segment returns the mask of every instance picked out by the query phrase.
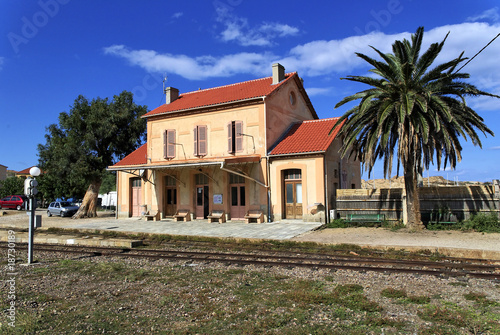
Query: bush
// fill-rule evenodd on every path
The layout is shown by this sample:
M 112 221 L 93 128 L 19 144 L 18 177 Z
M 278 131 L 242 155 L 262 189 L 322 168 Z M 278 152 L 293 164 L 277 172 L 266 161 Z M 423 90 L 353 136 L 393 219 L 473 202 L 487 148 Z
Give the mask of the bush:
M 473 230 L 479 232 L 500 232 L 500 226 L 498 216 L 494 213 L 480 213 L 471 217 L 471 219 L 464 221 L 462 225 L 462 230 Z
M 344 221 L 346 220 L 340 219 L 336 219 L 330 222 L 325 225 L 325 228 L 347 228 L 348 226 L 348 224 Z

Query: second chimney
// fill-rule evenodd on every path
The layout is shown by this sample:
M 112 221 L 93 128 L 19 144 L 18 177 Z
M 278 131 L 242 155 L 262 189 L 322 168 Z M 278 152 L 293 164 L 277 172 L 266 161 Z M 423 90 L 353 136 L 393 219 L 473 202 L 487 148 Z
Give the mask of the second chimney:
M 171 103 L 177 99 L 179 95 L 179 90 L 175 88 L 171 87 L 167 87 L 165 90 L 166 98 L 166 104 L 170 104 Z
M 285 79 L 285 69 L 281 64 L 277 63 L 276 63 L 272 65 L 272 83 L 273 85 L 278 83 Z

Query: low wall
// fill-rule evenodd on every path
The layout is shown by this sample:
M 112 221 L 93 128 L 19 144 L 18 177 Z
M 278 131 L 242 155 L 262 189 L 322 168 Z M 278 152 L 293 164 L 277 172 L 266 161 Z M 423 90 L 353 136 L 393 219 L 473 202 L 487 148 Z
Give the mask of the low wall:
M 500 216 L 500 202 L 498 194 L 493 186 L 485 185 L 472 185 L 470 186 L 430 187 L 419 187 L 419 193 L 422 221 L 426 222 L 435 220 L 456 222 L 469 219 L 472 214 L 483 212 L 493 212 Z M 403 189 L 399 188 L 391 189 L 343 189 L 337 190 L 336 206 L 338 217 L 344 218 L 349 214 L 384 214 L 386 219 L 393 221 L 403 219 Z

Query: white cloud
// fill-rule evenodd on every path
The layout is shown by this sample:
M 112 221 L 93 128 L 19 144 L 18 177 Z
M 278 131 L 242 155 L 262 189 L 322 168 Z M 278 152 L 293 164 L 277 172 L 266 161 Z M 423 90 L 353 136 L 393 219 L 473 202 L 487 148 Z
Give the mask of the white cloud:
M 164 72 L 176 74 L 185 78 L 193 80 L 201 80 L 212 77 L 226 77 L 242 73 L 249 73 L 257 75 L 265 74 L 269 72 L 269 65 L 275 56 L 264 53 L 241 53 L 217 57 L 208 55 L 196 57 L 190 57 L 186 55 L 160 54 L 152 50 L 131 50 L 122 45 L 114 45 L 103 49 L 104 53 L 110 55 L 118 56 L 128 60 L 133 65 L 139 66 L 150 72 Z
M 183 16 L 184 13 L 182 12 L 177 12 L 173 14 L 172 13 L 171 19 L 177 19 Z
M 0 72 L 3 68 L 3 66 L 5 58 L 4 57 L 0 57 Z
M 316 87 L 314 88 L 306 88 L 306 91 L 309 97 L 310 96 L 327 95 L 331 93 L 333 89 L 332 87 Z
M 500 150 L 500 146 L 494 146 L 496 147 L 491 147 L 487 149 L 489 150 Z
M 273 45 L 275 39 L 279 37 L 293 36 L 298 34 L 299 32 L 298 28 L 285 24 L 277 23 L 262 23 L 258 26 L 254 27 L 250 26 L 247 19 L 234 15 L 228 8 L 220 6 L 222 7 L 217 8 L 217 22 L 220 22 L 226 28 L 220 33 L 220 38 L 225 42 L 235 42 L 243 46 L 269 46 Z
M 394 34 L 385 34 L 378 31 L 360 36 L 353 36 L 338 40 L 321 40 L 313 41 L 294 47 L 284 56 L 280 57 L 270 53 L 240 53 L 217 56 L 207 55 L 195 56 L 166 54 L 160 54 L 153 50 L 132 50 L 122 45 L 114 45 L 104 49 L 106 54 L 126 58 L 131 64 L 142 67 L 148 71 L 174 73 L 188 79 L 198 80 L 214 77 L 225 77 L 237 74 L 269 75 L 269 68 L 272 63 L 278 61 L 291 71 L 298 71 L 301 76 L 330 76 L 334 74 L 342 76 L 353 75 L 364 75 L 370 67 L 368 63 L 355 56 L 356 51 L 377 59 L 381 59 L 368 45 L 372 45 L 383 52 L 391 52 L 391 45 L 397 39 L 410 38 L 410 32 Z M 437 64 L 456 58 L 465 48 L 465 57 L 472 57 L 500 32 L 500 24 L 476 23 L 464 23 L 434 28 L 425 32 L 422 52 L 427 49 L 430 43 L 439 42 L 450 32 L 440 56 L 435 60 Z M 500 95 L 500 64 L 497 59 L 500 52 L 500 37 L 483 51 L 461 71 L 471 74 L 470 82 L 485 91 Z M 470 100 L 471 106 L 476 109 L 489 110 L 498 110 L 499 103 L 498 99 L 482 97 Z M 242 21 L 236 21 L 233 26 L 228 26 L 225 32 L 227 40 L 236 39 L 242 41 L 246 38 L 239 27 Z M 288 34 L 287 27 L 269 25 L 265 29 Z M 317 88 L 307 90 L 312 94 L 324 94 Z M 256 38 L 255 43 L 267 44 L 268 39 L 263 38 L 260 42 Z
M 477 15 L 468 17 L 466 21 L 470 22 L 485 21 L 498 22 L 500 18 L 499 10 L 498 7 L 494 7 L 481 13 Z

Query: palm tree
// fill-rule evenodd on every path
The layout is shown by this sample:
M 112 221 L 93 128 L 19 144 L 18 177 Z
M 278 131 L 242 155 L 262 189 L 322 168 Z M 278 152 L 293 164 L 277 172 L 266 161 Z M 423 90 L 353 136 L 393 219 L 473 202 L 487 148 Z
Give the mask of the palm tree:
M 470 78 L 468 74 L 455 71 L 456 67 L 467 58 L 462 57 L 463 53 L 457 58 L 445 63 L 431 67 L 442 48 L 448 35 L 439 43 L 434 43 L 420 56 L 420 52 L 424 31 L 420 26 L 410 40 L 395 41 L 392 46 L 393 53 L 385 54 L 375 48 L 371 47 L 384 61 L 378 61 L 360 53 L 355 54 L 375 68 L 369 70 L 377 77 L 361 76 L 348 76 L 343 79 L 366 84 L 373 87 L 342 99 L 334 108 L 337 108 L 351 101 L 360 99 L 359 104 L 349 110 L 338 120 L 337 125 L 343 124 L 340 133 L 345 138 L 340 152 L 344 157 L 347 153 L 361 161 L 370 175 L 376 160 L 384 159 L 384 177 L 390 176 L 395 149 L 397 148 L 397 174 L 401 165 L 404 173 L 406 200 L 406 224 L 409 229 L 423 229 L 420 213 L 417 178 L 423 167 L 428 169 L 430 164 L 436 164 L 438 169 L 449 167 L 454 168 L 461 159 L 460 137 L 470 138 L 473 144 L 482 147 L 477 131 L 494 136 L 493 132 L 483 123 L 483 119 L 465 103 L 465 97 L 482 95 L 500 97 L 480 90 L 462 79 Z

